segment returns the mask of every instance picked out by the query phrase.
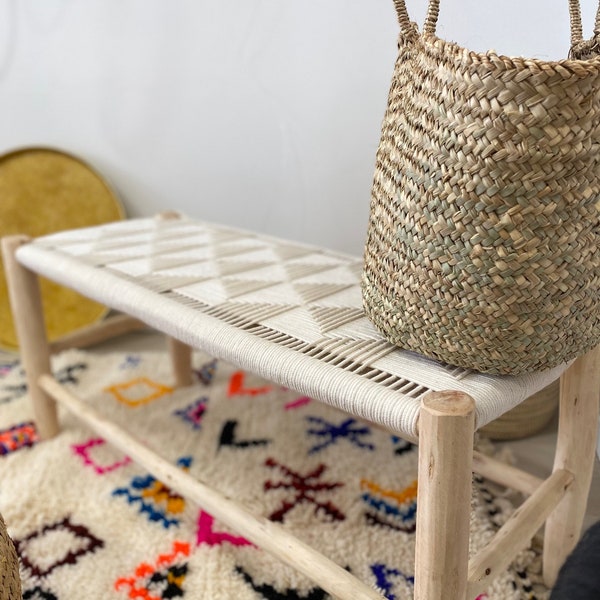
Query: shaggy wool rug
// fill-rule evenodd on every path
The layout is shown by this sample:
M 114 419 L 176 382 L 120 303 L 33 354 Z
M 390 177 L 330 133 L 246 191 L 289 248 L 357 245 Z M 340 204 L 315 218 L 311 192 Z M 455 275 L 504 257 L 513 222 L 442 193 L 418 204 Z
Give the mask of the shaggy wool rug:
M 53 369 L 58 379 L 181 468 L 241 501 L 249 508 L 286 527 L 392 600 L 412 599 L 416 490 L 417 451 L 411 444 L 334 409 L 199 353 L 194 355 L 194 386 L 174 390 L 168 357 L 159 353 L 109 354 L 69 351 L 53 359 Z M 180 598 L 220 600 L 318 600 L 330 598 L 324 591 L 249 542 L 189 500 L 178 495 L 61 409 L 62 432 L 52 440 L 39 443 L 21 367 L 17 361 L 0 362 L 0 508 L 18 552 L 25 600 L 154 600 Z M 510 500 L 476 477 L 473 490 L 472 551 L 482 547 L 514 509 Z M 479 599 L 500 600 L 544 598 L 546 594 L 538 590 L 540 556 L 530 548 Z

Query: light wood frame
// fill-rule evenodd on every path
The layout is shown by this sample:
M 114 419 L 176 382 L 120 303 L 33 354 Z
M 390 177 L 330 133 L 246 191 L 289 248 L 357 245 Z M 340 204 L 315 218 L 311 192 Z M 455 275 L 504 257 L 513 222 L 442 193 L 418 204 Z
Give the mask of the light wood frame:
M 600 389 L 600 346 L 575 361 L 562 375 L 558 438 L 553 473 L 544 480 L 474 452 L 474 401 L 467 395 L 454 391 L 434 392 L 423 398 L 419 422 L 418 510 L 415 567 L 415 600 L 473 600 L 503 571 L 545 523 L 544 576 L 546 584 L 552 586 L 562 564 L 577 542 L 582 527 L 595 457 Z M 37 275 L 18 263 L 15 256 L 16 249 L 29 240 L 23 236 L 11 236 L 1 241 L 10 300 L 38 429 L 42 438 L 51 438 L 59 432 L 56 403 L 61 403 L 100 435 L 115 445 L 171 487 L 194 501 L 256 544 L 302 572 L 335 597 L 343 599 L 382 599 L 380 594 L 319 553 L 298 540 L 276 524 L 252 514 L 237 503 L 184 473 L 144 446 L 123 429 L 105 419 L 75 396 L 51 376 L 49 357 L 51 353 L 73 345 L 85 345 L 145 326 L 134 318 L 122 316 L 52 344 L 47 342 Z M 519 490 L 529 496 L 486 547 L 470 558 L 468 554 L 470 502 L 473 470 L 492 480 Z M 191 349 L 179 340 L 167 338 L 176 384 L 183 386 L 191 384 Z

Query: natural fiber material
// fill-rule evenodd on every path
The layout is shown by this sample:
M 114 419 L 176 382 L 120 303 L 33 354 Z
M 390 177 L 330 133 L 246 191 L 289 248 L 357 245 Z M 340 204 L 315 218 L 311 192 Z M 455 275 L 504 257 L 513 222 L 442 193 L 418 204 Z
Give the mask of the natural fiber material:
M 449 363 L 493 373 L 520 373 L 548 368 L 571 359 L 595 346 L 600 338 L 600 225 L 598 205 L 600 194 L 600 61 L 596 53 L 597 35 L 592 42 L 582 42 L 578 2 L 571 0 L 573 56 L 591 58 L 553 62 L 475 53 L 435 37 L 439 0 L 431 0 L 423 33 L 411 23 L 403 0 L 395 0 L 402 32 L 376 163 L 362 285 L 365 310 L 374 324 L 393 343 Z
M 18 558 L 12 541 L 8 535 L 2 515 L 0 515 L 0 600 L 20 600 L 22 596 L 19 569 Z
M 71 351 L 53 358 L 55 376 L 112 421 L 130 431 L 170 461 L 310 543 L 370 585 L 380 587 L 386 599 L 410 600 L 412 596 L 416 501 L 417 448 L 356 418 L 198 352 L 194 356 L 194 385 L 174 391 L 169 358 L 160 352 L 138 351 L 149 343 L 139 337 L 129 353 L 98 353 Z M 311 582 L 255 546 L 156 479 L 60 409 L 62 429 L 56 439 L 38 442 L 20 367 L 11 360 L 0 369 L 1 432 L 19 427 L 22 435 L 0 435 L 4 445 L 0 461 L 0 507 L 19 552 L 24 595 L 32 600 L 168 600 L 326 600 L 330 597 Z M 547 591 L 540 586 L 540 557 L 536 548 L 525 550 L 506 572 L 502 572 L 481 600 L 543 600 Z M 514 510 L 513 504 L 479 479 L 474 480 L 471 551 L 481 549 Z
M 485 426 L 479 430 L 481 435 L 494 440 L 508 440 L 524 438 L 532 435 L 542 430 L 557 414 L 559 406 L 559 380 L 533 395 L 517 406 Z

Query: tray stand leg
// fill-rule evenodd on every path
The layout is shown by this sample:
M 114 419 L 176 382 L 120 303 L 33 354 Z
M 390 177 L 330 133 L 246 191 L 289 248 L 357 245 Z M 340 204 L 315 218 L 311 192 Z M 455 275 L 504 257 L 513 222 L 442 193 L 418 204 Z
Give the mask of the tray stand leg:
M 38 276 L 20 264 L 17 260 L 15 254 L 19 246 L 30 241 L 27 236 L 11 236 L 2 239 L 2 251 L 11 307 L 17 333 L 21 357 L 26 374 L 29 393 L 32 400 L 36 423 L 40 437 L 44 439 L 53 438 L 59 430 L 55 401 L 39 387 L 38 382 L 41 375 L 51 374 L 49 345 L 47 340 Z
M 472 466 L 474 431 L 474 400 L 459 391 L 431 392 L 422 401 L 419 423 L 419 453 L 415 572 L 415 600 L 465 600 L 467 587 L 469 534 L 472 487 Z

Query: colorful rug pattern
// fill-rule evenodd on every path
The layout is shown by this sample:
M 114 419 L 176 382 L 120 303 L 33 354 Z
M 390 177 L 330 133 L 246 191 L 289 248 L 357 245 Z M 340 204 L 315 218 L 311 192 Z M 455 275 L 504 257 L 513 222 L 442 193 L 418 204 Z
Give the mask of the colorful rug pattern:
M 199 353 L 194 356 L 195 385 L 185 389 L 174 389 L 168 358 L 160 353 L 104 354 L 70 351 L 55 358 L 52 366 L 58 378 L 179 467 L 243 502 L 248 508 L 282 524 L 392 600 L 412 599 L 414 538 L 416 516 L 416 449 L 410 444 L 336 410 Z M 14 359 L 0 363 L 0 508 L 20 557 L 25 600 L 156 600 L 182 598 L 220 600 L 323 600 L 330 597 L 323 590 L 258 548 L 144 470 L 61 410 L 62 431 L 55 439 L 39 443 L 21 367 Z M 539 589 L 539 555 L 530 548 L 479 600 L 541 600 L 548 595 Z M 513 510 L 512 504 L 480 480 L 474 482 L 471 549 L 481 548 Z

